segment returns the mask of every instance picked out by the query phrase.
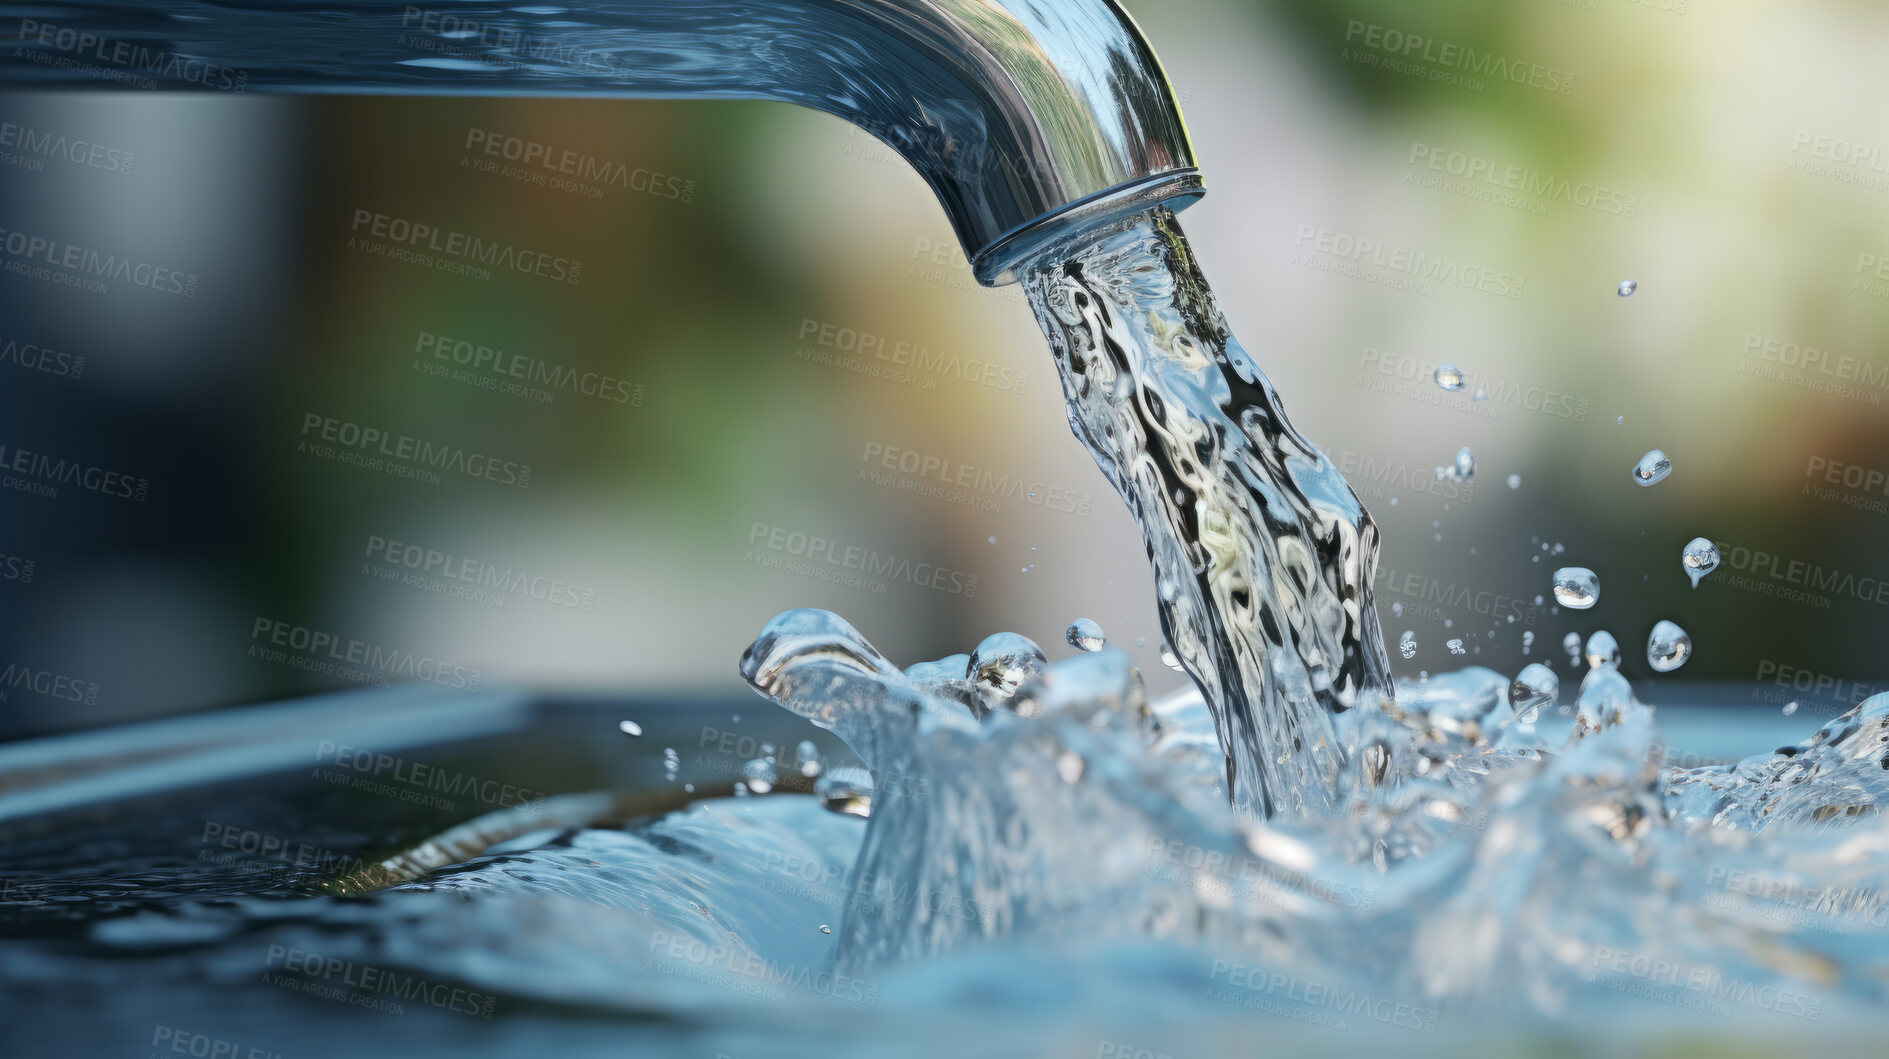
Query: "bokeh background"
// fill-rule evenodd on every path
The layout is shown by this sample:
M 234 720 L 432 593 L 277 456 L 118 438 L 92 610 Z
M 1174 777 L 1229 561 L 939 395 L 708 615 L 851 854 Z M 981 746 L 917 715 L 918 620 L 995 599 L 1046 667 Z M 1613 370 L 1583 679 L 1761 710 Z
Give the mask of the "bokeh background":
M 1142 546 L 1126 511 L 1066 427 L 1053 368 L 1018 288 L 978 288 L 923 182 L 879 142 L 833 118 L 779 104 L 522 99 L 280 98 L 129 91 L 0 94 L 0 227 L 195 276 L 192 296 L 118 279 L 94 291 L 47 280 L 10 248 L 0 275 L 0 736 L 11 738 L 406 678 L 550 688 L 744 695 L 734 664 L 764 619 L 793 605 L 837 610 L 901 664 L 967 650 L 992 631 L 1016 630 L 1060 655 L 1070 619 L 1094 618 L 1163 691 L 1183 679 L 1163 667 Z M 1211 192 L 1182 218 L 1234 328 L 1282 392 L 1293 419 L 1347 471 L 1384 532 L 1378 602 L 1389 639 L 1411 630 L 1419 648 L 1398 673 L 1551 660 L 1566 676 L 1565 635 L 1611 629 L 1645 698 L 1673 679 L 1726 679 L 1732 705 L 1835 712 L 1889 679 L 1885 654 L 1889 359 L 1889 130 L 1881 52 L 1889 11 L 1840 0 L 1788 5 L 1631 2 L 1169 0 L 1129 3 L 1175 82 Z M 376 253 L 360 211 L 543 252 L 576 282 L 512 273 L 458 275 Z M 346 422 L 494 458 L 506 482 L 447 472 L 435 484 L 348 464 L 321 450 L 323 430 Z M 945 587 L 896 577 L 834 582 L 794 533 L 949 571 Z M 459 341 L 609 384 L 504 392 L 497 374 L 439 358 Z M 575 152 L 597 175 L 568 187 L 511 178 L 506 144 Z M 1674 677 L 1651 679 L 1642 645 L 1661 617 L 1690 630 L 1697 656 Z M 1598 570 L 1602 601 L 1588 613 L 1555 610 L 1548 575 L 1564 563 Z M 1019 489 L 935 489 L 899 461 L 980 470 Z M 1694 535 L 1727 543 L 1726 567 L 1690 589 L 1678 556 Z M 1671 478 L 1641 489 L 1628 471 L 1652 447 L 1672 457 Z M 1516 81 L 1463 70 L 1445 44 L 1496 56 Z M 1436 481 L 1462 445 L 1477 457 L 1473 484 Z M 43 456 L 90 469 L 46 496 Z M 1447 395 L 1429 380 L 1438 362 L 1464 369 L 1468 390 Z M 392 556 L 430 552 L 443 564 L 421 579 Z M 319 634 L 356 657 L 344 667 L 301 639 Z M 1410 273 L 1416 254 L 1468 282 Z M 926 363 L 898 366 L 889 351 L 921 348 Z

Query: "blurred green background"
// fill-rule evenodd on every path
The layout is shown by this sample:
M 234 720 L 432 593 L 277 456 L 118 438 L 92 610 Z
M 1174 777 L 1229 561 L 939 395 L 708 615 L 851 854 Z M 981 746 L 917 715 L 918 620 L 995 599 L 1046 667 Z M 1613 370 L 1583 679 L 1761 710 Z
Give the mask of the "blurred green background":
M 900 665 L 969 649 L 992 631 L 1018 630 L 1058 655 L 1070 619 L 1092 617 L 1167 690 L 1142 547 L 1124 508 L 1067 429 L 1052 363 L 1017 288 L 978 288 L 923 182 L 885 146 L 834 118 L 780 104 L 406 98 L 276 98 L 14 91 L 0 97 L 0 122 L 107 146 L 136 161 L 112 167 L 7 144 L 0 171 L 0 226 L 139 257 L 199 278 L 194 298 L 118 281 L 99 294 L 8 271 L 0 285 L 0 443 L 149 481 L 143 502 L 77 486 L 0 488 L 0 731 L 12 736 L 417 676 L 446 683 L 743 695 L 734 663 L 763 620 L 792 605 L 839 611 Z M 1176 0 L 1128 4 L 1160 54 L 1182 102 L 1211 193 L 1182 217 L 1234 329 L 1272 377 L 1297 424 L 1346 470 L 1384 532 L 1378 602 L 1389 640 L 1410 629 L 1420 648 L 1398 673 L 1546 660 L 1568 675 L 1564 635 L 1611 629 L 1642 682 L 1646 631 L 1664 617 L 1691 631 L 1697 656 L 1673 678 L 1740 680 L 1735 704 L 1840 709 L 1883 678 L 1889 503 L 1888 353 L 1889 135 L 1880 52 L 1889 12 L 1858 2 L 1777 6 L 1612 0 L 1407 4 Z M 368 215 L 464 233 L 575 265 L 575 283 L 517 272 L 464 276 L 377 253 Z M 307 451 L 342 421 L 531 469 L 526 487 L 448 471 L 433 485 Z M 796 533 L 949 573 L 839 582 Z M 1582 614 L 1554 610 L 1548 575 L 1564 563 L 1600 572 L 1601 604 Z M 496 369 L 452 363 L 456 342 L 501 351 L 551 395 L 501 391 Z M 582 158 L 568 186 L 506 172 L 506 150 Z M 1696 591 L 1678 555 L 1694 535 L 1736 546 Z M 899 462 L 1001 480 L 1017 487 L 948 489 Z M 1628 471 L 1652 447 L 1672 457 L 1671 478 L 1641 489 Z M 1463 445 L 1477 456 L 1469 487 L 1433 478 Z M 1464 369 L 1468 391 L 1444 394 L 1428 378 L 1438 362 Z

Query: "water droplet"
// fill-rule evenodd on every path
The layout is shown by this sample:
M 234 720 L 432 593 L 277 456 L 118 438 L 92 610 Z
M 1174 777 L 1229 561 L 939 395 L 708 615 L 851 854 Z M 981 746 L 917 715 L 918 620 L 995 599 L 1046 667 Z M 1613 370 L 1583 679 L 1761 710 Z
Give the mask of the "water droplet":
M 1617 292 L 1618 296 L 1623 298 L 1631 296 L 1637 289 L 1637 282 L 1629 279 L 1621 282 L 1617 288 Z
M 1474 392 L 1472 396 L 1472 402 L 1481 402 L 1488 399 L 1488 395 L 1485 389 L 1478 387 Z
M 806 777 L 812 778 L 820 775 L 823 767 L 816 745 L 808 740 L 802 740 L 796 748 L 796 756 L 800 773 Z
M 1183 667 L 1172 647 L 1164 639 L 1160 648 L 1160 658 L 1164 665 L 1176 671 L 1182 671 Z
M 1624 425 L 1624 416 L 1619 416 L 1616 421 L 1618 425 Z
M 1789 716 L 1795 714 L 1799 708 L 1799 703 L 1794 700 L 1784 705 L 1782 709 L 1782 715 Z
M 1043 671 L 1047 664 L 1046 656 L 1034 642 L 1018 634 L 1005 632 L 993 634 L 981 642 L 968 657 L 966 679 L 974 683 L 988 705 L 1008 699 L 1022 683 Z
M 987 538 L 989 544 L 993 545 L 997 543 L 997 539 L 994 535 Z
M 1666 478 L 1673 471 L 1670 459 L 1660 450 L 1654 449 L 1648 451 L 1640 460 L 1633 470 L 1634 481 L 1643 486 L 1650 486 Z
M 1445 642 L 1447 648 L 1452 655 L 1461 655 L 1467 652 L 1461 639 L 1451 639 Z
M 1078 618 L 1069 625 L 1065 634 L 1066 642 L 1084 652 L 1093 652 L 1101 650 L 1106 643 L 1106 639 L 1103 629 L 1095 622 L 1086 618 Z
M 1702 578 L 1717 568 L 1721 561 L 1721 557 L 1712 541 L 1702 537 L 1696 537 L 1685 546 L 1682 555 L 1682 564 L 1691 581 L 1695 589 Z
M 1563 644 L 1564 650 L 1573 658 L 1578 660 L 1580 656 L 1582 647 L 1582 638 L 1578 632 L 1571 631 L 1564 636 Z
M 1589 609 L 1598 602 L 1599 588 L 1598 578 L 1594 571 L 1580 567 L 1566 567 L 1555 570 L 1553 577 L 1553 594 L 1560 605 L 1575 609 Z
M 1474 455 L 1469 447 L 1465 446 L 1459 449 L 1455 458 L 1454 470 L 1460 480 L 1468 481 L 1473 478 L 1475 467 Z
M 772 790 L 777 778 L 774 764 L 767 759 L 760 758 L 747 761 L 742 767 L 741 780 L 750 791 L 756 794 L 765 794 Z
M 854 766 L 842 766 L 830 770 L 815 785 L 815 794 L 823 808 L 833 812 L 860 817 L 870 817 L 874 788 L 873 778 L 866 769 Z
M 1394 616 L 1402 617 L 1404 608 L 1402 602 L 1393 602 L 1392 609 Z
M 1086 765 L 1083 758 L 1073 750 L 1065 750 L 1058 756 L 1056 764 L 1058 773 L 1064 782 L 1072 785 L 1081 781 Z
M 1510 489 L 1519 489 L 1522 482 L 1521 475 L 1512 473 L 1507 478 L 1507 484 Z
M 1647 642 L 1647 657 L 1650 666 L 1657 672 L 1670 672 L 1684 665 L 1692 653 L 1692 642 L 1684 630 L 1671 621 L 1661 620 L 1652 629 Z
M 1523 654 L 1526 656 L 1530 651 L 1535 639 L 1535 634 L 1531 631 L 1524 631 L 1522 638 L 1522 642 Z
M 1522 723 L 1532 723 L 1537 719 L 1542 708 L 1555 702 L 1559 692 L 1559 677 L 1551 670 L 1541 663 L 1530 663 L 1514 679 L 1510 688 L 1510 702 L 1514 712 Z
M 832 932 L 831 927 L 826 924 L 821 924 L 819 928 L 821 933 L 826 934 L 831 934 Z
M 1454 392 L 1464 390 L 1466 383 L 1465 378 L 1462 372 L 1453 365 L 1443 364 L 1437 367 L 1434 372 L 1434 379 L 1438 387 L 1444 390 Z
M 1595 632 L 1588 638 L 1585 648 L 1585 659 L 1590 668 L 1617 667 L 1621 660 L 1621 653 L 1617 642 L 1613 636 L 1604 630 Z
M 627 735 L 634 737 L 640 737 L 643 733 L 643 729 L 638 723 L 631 720 L 621 720 L 618 726 L 620 731 Z
M 1414 635 L 1414 631 L 1406 630 L 1400 639 L 1399 646 L 1400 652 L 1405 659 L 1412 658 L 1416 653 L 1418 646 Z

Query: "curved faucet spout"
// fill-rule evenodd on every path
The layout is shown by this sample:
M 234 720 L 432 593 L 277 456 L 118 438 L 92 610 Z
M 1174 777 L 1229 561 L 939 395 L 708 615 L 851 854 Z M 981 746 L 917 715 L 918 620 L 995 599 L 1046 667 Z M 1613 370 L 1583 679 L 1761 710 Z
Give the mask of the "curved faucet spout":
M 231 87 L 282 92 L 396 92 L 434 94 L 579 94 L 655 98 L 764 98 L 804 105 L 839 116 L 885 141 L 919 171 L 942 203 L 980 283 L 1012 281 L 1015 267 L 1064 234 L 1160 204 L 1180 209 L 1205 191 L 1174 95 L 1149 45 L 1116 0 L 603 0 L 570 7 L 516 7 L 497 2 L 349 0 L 287 5 L 275 0 L 119 0 L 22 20 L 15 48 L 0 57 L 0 78 L 16 83 L 96 83 L 58 57 L 78 39 L 183 61 L 139 64 L 141 74 L 164 87 Z

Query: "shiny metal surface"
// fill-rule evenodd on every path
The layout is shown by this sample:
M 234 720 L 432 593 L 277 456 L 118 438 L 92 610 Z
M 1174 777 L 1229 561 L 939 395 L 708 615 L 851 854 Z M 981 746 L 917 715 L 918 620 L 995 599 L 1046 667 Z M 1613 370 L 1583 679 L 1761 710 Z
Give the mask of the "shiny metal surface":
M 1014 280 L 1013 267 L 1064 233 L 1164 202 L 1181 209 L 1204 191 L 1176 100 L 1152 50 L 1116 0 L 608 0 L 576 6 L 509 7 L 490 3 L 203 3 L 129 3 L 21 10 L 16 39 L 0 52 L 0 78 L 14 84 L 327 93 L 572 94 L 655 98 L 764 98 L 803 105 L 841 117 L 886 142 L 919 171 L 942 203 L 982 284 Z

